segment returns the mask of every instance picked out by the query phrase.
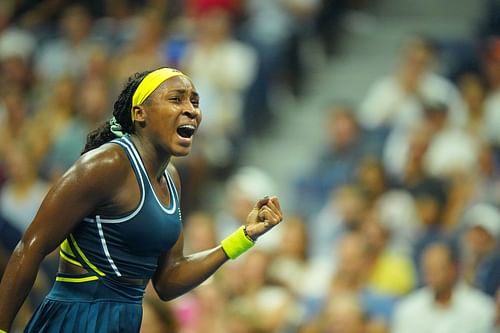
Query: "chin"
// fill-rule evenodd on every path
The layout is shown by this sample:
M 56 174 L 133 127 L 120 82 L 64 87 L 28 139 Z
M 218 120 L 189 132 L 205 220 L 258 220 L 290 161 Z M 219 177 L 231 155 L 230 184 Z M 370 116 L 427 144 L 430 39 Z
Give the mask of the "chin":
M 181 157 L 186 156 L 191 152 L 191 147 L 187 148 L 182 147 L 184 148 L 180 149 L 178 149 L 174 150 L 172 155 L 177 157 Z

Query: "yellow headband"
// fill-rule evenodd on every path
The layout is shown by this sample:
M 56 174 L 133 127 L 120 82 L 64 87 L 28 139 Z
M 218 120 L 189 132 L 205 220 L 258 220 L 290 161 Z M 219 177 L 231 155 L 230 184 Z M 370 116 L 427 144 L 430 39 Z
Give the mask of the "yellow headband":
M 156 70 L 146 75 L 140 83 L 137 88 L 133 95 L 132 100 L 132 107 L 141 105 L 152 93 L 161 84 L 168 79 L 175 76 L 187 76 L 179 71 L 175 69 L 165 67 Z M 131 109 L 132 123 L 134 120 L 134 114 Z

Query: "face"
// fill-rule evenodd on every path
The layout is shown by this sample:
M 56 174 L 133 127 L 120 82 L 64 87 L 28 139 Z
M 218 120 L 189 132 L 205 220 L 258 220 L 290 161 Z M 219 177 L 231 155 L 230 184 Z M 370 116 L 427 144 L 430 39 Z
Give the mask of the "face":
M 495 249 L 495 241 L 494 237 L 481 227 L 476 226 L 476 227 L 471 228 L 466 232 L 465 236 L 466 248 L 474 254 L 483 256 L 488 254 Z
M 442 246 L 436 245 L 427 249 L 423 256 L 423 269 L 425 281 L 430 288 L 437 292 L 448 289 L 454 284 L 455 274 L 455 270 L 454 265 L 450 262 L 448 250 Z
M 199 96 L 191 81 L 187 78 L 183 76 L 177 76 L 169 79 L 160 85 L 158 89 L 150 96 L 142 106 L 134 108 L 135 118 L 139 123 L 139 128 L 143 127 L 145 133 L 156 146 L 164 150 L 169 154 L 173 156 L 185 156 L 190 152 L 193 138 L 202 118 L 199 106 Z

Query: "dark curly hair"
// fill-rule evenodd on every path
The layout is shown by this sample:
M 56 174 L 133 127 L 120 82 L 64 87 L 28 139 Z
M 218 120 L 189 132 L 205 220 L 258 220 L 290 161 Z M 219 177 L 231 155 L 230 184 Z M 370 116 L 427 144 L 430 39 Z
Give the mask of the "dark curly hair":
M 124 133 L 133 133 L 133 125 L 131 117 L 132 101 L 132 97 L 138 86 L 145 76 L 152 71 L 145 71 L 140 73 L 136 73 L 129 78 L 124 88 L 121 92 L 114 104 L 113 115 L 121 126 Z M 100 146 L 116 138 L 116 137 L 111 131 L 111 126 L 108 120 L 104 124 L 93 130 L 88 134 L 85 146 L 81 154 L 83 154 Z

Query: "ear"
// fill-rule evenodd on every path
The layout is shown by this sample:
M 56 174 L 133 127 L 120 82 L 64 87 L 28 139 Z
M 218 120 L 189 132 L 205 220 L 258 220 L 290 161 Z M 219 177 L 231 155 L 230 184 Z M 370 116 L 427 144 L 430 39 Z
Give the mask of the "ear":
M 143 106 L 134 106 L 132 109 L 132 119 L 137 122 L 144 122 L 146 118 L 146 114 L 145 110 Z

